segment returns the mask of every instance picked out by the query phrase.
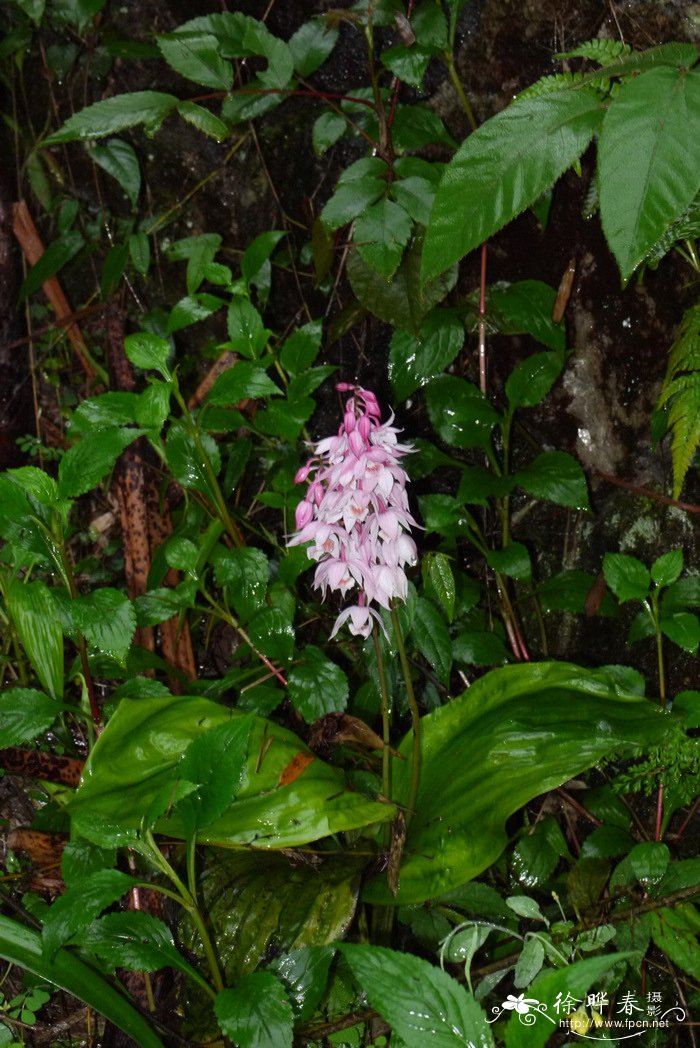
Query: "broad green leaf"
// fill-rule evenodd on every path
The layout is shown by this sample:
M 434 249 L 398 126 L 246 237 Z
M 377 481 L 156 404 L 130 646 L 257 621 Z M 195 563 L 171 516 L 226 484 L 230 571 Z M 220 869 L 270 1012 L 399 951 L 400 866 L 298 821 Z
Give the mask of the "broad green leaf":
M 533 204 L 586 149 L 603 116 L 599 96 L 592 90 L 584 88 L 576 92 L 558 91 L 516 102 L 483 124 L 467 138 L 447 167 L 438 189 L 426 237 L 422 273 L 424 280 L 434 277 L 458 261 L 521 212 Z
M 232 349 L 246 358 L 253 359 L 259 358 L 267 343 L 270 333 L 264 326 L 259 312 L 247 298 L 240 296 L 235 296 L 229 307 L 227 319 L 228 331 Z
M 314 320 L 293 331 L 283 343 L 280 354 L 280 361 L 282 365 L 292 376 L 304 373 L 314 362 L 320 350 L 322 335 L 322 320 Z
M 125 192 L 133 207 L 135 208 L 141 185 L 141 175 L 138 159 L 132 145 L 117 138 L 109 140 L 105 145 L 95 145 L 90 151 L 90 155 L 93 161 L 115 179 Z
M 109 914 L 93 922 L 80 936 L 79 945 L 94 953 L 113 968 L 118 967 L 140 971 L 156 971 L 166 966 L 178 970 L 199 984 L 208 985 L 198 971 L 190 965 L 175 947 L 171 930 L 161 920 L 146 912 L 134 911 Z
M 270 566 L 267 558 L 261 550 L 253 548 L 217 550 L 213 558 L 216 581 L 221 586 L 226 587 L 228 598 L 239 616 L 245 621 L 264 606 L 264 600 L 270 573 Z
M 457 267 L 453 266 L 439 276 L 422 284 L 420 277 L 420 264 L 422 248 L 422 236 L 416 235 L 406 251 L 399 269 L 389 281 L 377 280 L 376 272 L 364 262 L 357 250 L 351 250 L 348 259 L 348 276 L 353 290 L 361 305 L 386 323 L 418 333 L 423 319 L 433 307 L 439 304 L 454 287 L 457 277 Z
M 199 131 L 218 142 L 222 142 L 228 137 L 230 130 L 227 124 L 205 107 L 188 100 L 178 102 L 177 111 L 180 116 Z
M 521 407 L 531 407 L 540 403 L 547 395 L 558 378 L 564 364 L 564 357 L 558 353 L 549 352 L 532 355 L 520 363 L 511 373 L 506 382 L 506 392 L 511 410 Z
M 248 288 L 255 287 L 262 303 L 265 304 L 271 287 L 271 266 L 270 257 L 277 245 L 286 235 L 284 231 L 270 230 L 257 236 L 247 247 L 241 260 L 241 274 Z
M 407 212 L 413 221 L 423 226 L 427 225 L 434 200 L 436 189 L 435 185 L 430 179 L 417 176 L 411 176 L 393 182 L 391 186 L 391 195 Z
M 656 559 L 651 566 L 651 577 L 658 587 L 665 587 L 677 581 L 683 569 L 684 558 L 682 549 L 675 549 L 667 552 Z
M 525 280 L 514 283 L 499 283 L 487 288 L 487 301 L 489 320 L 496 325 L 498 331 L 504 334 L 528 334 L 556 353 L 564 353 L 566 346 L 566 333 L 562 325 L 554 323 L 551 318 L 557 295 L 556 289 L 541 281 L 535 280 Z
M 295 634 L 292 624 L 293 610 L 286 612 L 280 608 L 270 607 L 262 610 L 253 618 L 247 627 L 247 631 L 256 650 L 275 662 L 287 663 L 292 657 L 295 640 Z
M 308 947 L 322 948 L 345 936 L 355 913 L 363 858 L 328 854 L 314 867 L 299 864 L 282 855 L 267 852 L 261 856 L 243 852 L 213 851 L 207 852 L 207 861 L 200 880 L 199 891 L 214 933 L 227 985 L 232 985 L 266 961 L 272 951 L 296 951 Z M 204 958 L 195 927 L 184 917 L 179 929 L 182 942 L 198 957 Z
M 269 402 L 267 408 L 257 414 L 255 420 L 257 429 L 261 432 L 282 437 L 286 441 L 293 443 L 297 441 L 304 426 L 316 409 L 316 401 L 310 397 L 302 397 L 297 400 L 281 400 Z
M 366 993 L 370 1003 L 391 1026 L 407 1048 L 489 1048 L 494 1044 L 484 1013 L 471 994 L 447 973 L 416 956 L 375 946 L 342 944 L 338 947 L 349 966 L 360 989 Z
M 145 232 L 137 232 L 130 235 L 128 241 L 130 257 L 135 270 L 142 276 L 146 276 L 150 266 L 151 253 L 148 237 Z
M 207 433 L 200 433 L 201 450 L 182 425 L 173 425 L 169 430 L 165 446 L 166 460 L 176 480 L 185 488 L 197 490 L 211 498 L 213 494 L 211 479 L 207 466 L 208 462 L 216 476 L 220 469 L 220 455 L 217 443 Z
M 453 657 L 456 662 L 468 665 L 485 666 L 500 666 L 508 660 L 508 653 L 501 638 L 498 634 L 487 631 L 470 630 L 458 634 L 453 641 Z
M 6 598 L 7 608 L 28 658 L 42 685 L 53 699 L 60 700 L 63 694 L 64 680 L 64 662 L 63 635 L 52 593 L 45 583 L 37 580 L 25 584 L 16 579 L 8 589 Z
M 76 627 L 95 648 L 110 656 L 123 665 L 130 647 L 136 627 L 136 614 L 131 601 L 121 591 L 111 588 L 105 587 L 93 590 L 86 595 L 75 598 L 70 605 L 71 614 Z
M 132 877 L 116 869 L 103 869 L 87 875 L 80 883 L 69 888 L 57 898 L 46 914 L 42 934 L 44 949 L 47 957 L 52 957 L 60 947 L 67 943 L 81 930 L 85 929 L 99 913 L 118 900 L 138 882 Z
M 688 612 L 677 612 L 669 616 L 661 617 L 661 631 L 679 647 L 693 655 L 697 653 L 700 642 L 700 621 L 695 614 Z
M 541 939 L 534 936 L 526 939 L 525 944 L 516 964 L 514 975 L 514 984 L 517 989 L 527 988 L 539 973 L 543 966 L 545 958 L 545 950 Z
M 530 579 L 532 572 L 530 557 L 527 548 L 519 542 L 512 542 L 502 549 L 488 551 L 486 557 L 487 563 L 496 571 L 513 578 L 520 579 Z
M 252 716 L 248 715 L 213 727 L 201 735 L 193 739 L 187 748 L 177 771 L 181 778 L 196 785 L 196 789 L 181 800 L 177 807 L 178 818 L 187 826 L 188 836 L 193 835 L 198 829 L 208 826 L 222 815 L 230 805 L 239 789 L 243 778 L 252 722 Z
M 216 296 L 202 292 L 192 295 L 188 295 L 178 301 L 171 309 L 166 322 L 166 332 L 170 335 L 184 328 L 208 318 L 225 305 L 224 300 Z
M 108 1019 L 122 1030 L 142 1048 L 163 1048 L 163 1044 L 154 1031 L 152 1026 L 118 989 L 75 955 L 65 950 L 58 950 L 52 958 L 47 958 L 43 950 L 41 935 L 8 917 L 0 916 L 0 955 L 9 962 L 34 974 L 42 980 L 64 989 Z
M 333 195 L 323 208 L 320 217 L 327 228 L 334 230 L 346 225 L 361 215 L 385 194 L 388 184 L 382 179 L 372 175 L 368 175 L 363 178 L 340 184 Z
M 422 571 L 425 587 L 430 594 L 435 596 L 444 609 L 450 623 L 454 616 L 456 592 L 454 576 L 449 558 L 444 553 L 427 553 L 422 560 Z
M 105 301 L 117 288 L 123 277 L 128 258 L 128 245 L 124 243 L 115 243 L 108 248 L 102 267 L 100 278 L 100 296 Z
M 0 748 L 15 746 L 30 742 L 49 729 L 58 715 L 60 708 L 55 699 L 35 689 L 16 687 L 0 693 Z
M 242 786 L 230 807 L 220 818 L 197 834 L 200 841 L 227 846 L 295 847 L 335 832 L 393 818 L 393 805 L 374 802 L 345 789 L 342 772 L 323 763 L 290 731 L 259 718 L 254 718 Z M 82 834 L 92 840 L 90 829 L 95 816 L 117 823 L 125 830 L 139 827 L 145 810 L 163 787 L 176 781 L 182 754 L 190 743 L 208 729 L 245 716 L 203 698 L 171 697 L 161 698 L 122 699 L 88 759 L 83 780 L 69 806 Z M 158 830 L 182 838 L 184 828 L 175 813 L 158 821 Z
M 168 65 L 181 75 L 194 82 L 221 91 L 229 91 L 233 82 L 233 69 L 230 62 L 225 61 L 220 54 L 216 37 L 208 33 L 188 32 L 185 28 L 170 34 L 156 36 L 156 41 L 160 50 Z
M 75 114 L 60 129 L 45 140 L 44 144 L 49 145 L 73 140 L 105 137 L 141 124 L 145 125 L 147 133 L 153 133 L 158 129 L 166 115 L 177 105 L 178 99 L 170 94 L 152 91 L 141 91 L 125 94 L 120 94 L 93 104 Z
M 239 362 L 221 374 L 217 379 L 208 397 L 208 401 L 213 404 L 232 405 L 238 403 L 246 398 L 258 398 L 277 395 L 281 395 L 281 390 L 267 374 L 262 366 L 247 362 Z
M 70 426 L 71 433 L 84 434 L 96 429 L 105 429 L 136 423 L 139 394 L 130 392 L 110 391 L 87 399 L 80 402 L 73 413 Z
M 443 441 L 460 448 L 490 448 L 492 428 L 499 422 L 499 415 L 477 387 L 460 378 L 449 375 L 434 379 L 427 388 L 426 397 L 430 421 Z
M 298 76 L 306 78 L 316 71 L 326 60 L 333 50 L 337 42 L 339 34 L 337 27 L 330 25 L 322 18 L 315 18 L 303 24 L 290 38 L 288 44 L 294 63 L 294 68 Z
M 606 553 L 603 562 L 603 570 L 607 584 L 615 594 L 619 601 L 623 602 L 631 599 L 642 600 L 647 597 L 651 582 L 650 573 L 646 566 L 636 558 L 626 554 Z
M 300 652 L 300 660 L 288 674 L 288 693 L 294 707 L 309 724 L 328 713 L 339 712 L 347 708 L 349 689 L 346 673 L 337 665 L 326 657 L 321 649 L 313 645 L 309 645 Z
M 294 1019 L 291 1004 L 281 983 L 270 971 L 258 971 L 245 976 L 235 988 L 222 990 L 214 1001 L 214 1009 L 221 1028 L 240 1048 L 292 1048 Z
M 584 613 L 586 599 L 597 578 L 592 573 L 575 570 L 569 570 L 557 574 L 546 580 L 538 589 L 538 595 L 542 606 L 545 611 L 564 611 L 576 613 Z M 615 603 L 607 592 L 597 614 L 608 615 L 615 614 L 616 610 Z
M 599 761 L 607 753 L 620 753 L 634 746 L 659 744 L 673 727 L 659 705 L 638 696 L 623 694 L 605 671 L 586 670 L 566 663 L 552 662 L 509 666 L 491 671 L 473 683 L 465 693 L 422 719 L 422 767 L 416 813 L 410 823 L 396 901 L 390 894 L 385 878 L 375 877 L 364 890 L 367 900 L 384 903 L 416 903 L 439 895 L 476 875 L 497 859 L 506 844 L 505 820 L 531 798 L 547 792 Z M 411 759 L 394 763 L 394 794 L 399 800 L 408 794 Z M 400 751 L 409 759 L 412 740 L 411 733 L 401 742 Z
M 389 376 L 395 396 L 400 401 L 404 400 L 416 390 L 438 376 L 452 363 L 464 344 L 464 326 L 452 313 L 442 310 L 435 310 L 429 314 L 422 323 L 419 336 L 405 330 L 396 329 L 392 336 L 389 359 Z
M 53 241 L 30 270 L 22 284 L 19 296 L 20 303 L 40 288 L 45 282 L 61 270 L 65 264 L 73 258 L 84 245 L 84 238 L 76 231 L 69 231 L 60 236 L 57 240 Z
M 592 988 L 599 989 L 599 983 L 616 964 L 640 955 L 627 952 L 610 954 L 574 962 L 556 971 L 546 970 L 527 988 L 527 998 L 531 998 L 537 1005 L 531 1013 L 534 1022 L 522 1022 L 523 1016 L 512 1009 L 505 1033 L 505 1048 L 543 1048 L 567 1011 L 567 1007 L 561 1007 L 561 1002 L 566 999 L 571 1002 L 570 1011 L 574 1011 L 577 1006 L 585 1002 L 587 992 Z M 560 1001 L 560 1011 L 556 1006 L 556 999 Z
M 700 72 L 659 67 L 624 82 L 613 97 L 601 131 L 598 154 L 601 220 L 608 243 L 617 261 L 623 281 L 627 280 L 668 227 L 688 208 L 700 189 L 700 136 L 688 133 L 700 120 Z
M 446 682 L 449 678 L 452 662 L 452 644 L 447 626 L 442 616 L 431 602 L 423 598 L 417 599 L 414 618 L 411 630 L 411 635 L 414 646 L 426 659 L 437 675 L 439 679 Z
M 392 277 L 401 260 L 402 254 L 411 234 L 413 223 L 404 208 L 390 200 L 385 198 L 364 209 L 356 221 L 354 231 L 354 241 L 358 252 L 365 262 L 385 278 Z
M 334 951 L 330 948 L 319 946 L 311 946 L 283 954 L 273 962 L 272 966 L 284 983 L 291 1001 L 296 1019 L 302 1021 L 311 1018 L 315 1012 L 325 992 Z
M 651 913 L 651 922 L 652 936 L 655 944 L 674 964 L 696 981 L 700 978 L 700 948 L 698 944 L 698 933 L 700 929 L 700 919 L 697 911 L 693 904 L 686 902 L 673 907 L 665 907 Z
M 258 82 L 268 88 L 286 87 L 293 74 L 294 66 L 291 50 L 288 45 L 270 32 L 262 21 L 238 12 L 225 12 L 195 18 L 179 27 L 178 32 L 195 33 L 210 33 L 218 40 L 218 52 L 225 58 L 241 58 L 253 56 L 264 56 L 268 61 L 268 68 L 258 74 L 251 86 Z
M 414 45 L 410 49 L 402 44 L 398 44 L 381 51 L 381 63 L 403 82 L 420 90 L 423 88 L 423 78 L 432 56 L 429 51 Z
M 116 863 L 116 849 L 103 849 L 79 837 L 75 837 L 68 841 L 63 849 L 61 859 L 61 872 L 67 886 L 78 884 L 84 877 L 102 869 L 111 869 Z
M 95 432 L 83 438 L 66 452 L 59 465 L 59 491 L 63 497 L 76 497 L 85 493 L 99 484 L 112 469 L 122 452 L 135 440 L 144 434 L 144 430 L 133 428 L 111 428 Z
M 395 147 L 399 152 L 416 151 L 435 144 L 442 144 L 452 149 L 456 148 L 457 144 L 447 130 L 442 120 L 435 111 L 423 105 L 403 104 L 397 107 L 392 128 L 392 139 Z
M 546 499 L 556 504 L 579 509 L 589 509 L 587 486 L 584 473 L 578 461 L 565 452 L 558 451 L 542 452 L 530 465 L 514 474 L 515 482 L 536 498 Z
M 665 843 L 658 841 L 650 841 L 637 844 L 630 850 L 627 857 L 632 867 L 635 877 L 646 886 L 650 884 L 658 883 L 665 873 L 669 865 L 670 855 L 668 847 Z
M 186 286 L 188 294 L 193 295 L 199 288 L 205 276 L 208 267 L 213 261 L 222 243 L 222 236 L 217 233 L 205 233 L 187 237 L 177 240 L 170 245 L 166 252 L 168 259 L 178 261 L 187 260 Z M 168 341 L 158 336 L 149 336 L 153 339 L 159 339 L 162 347 L 158 350 L 158 341 L 153 342 L 153 348 L 164 353 L 163 343 Z M 167 361 L 167 354 L 164 354 L 163 361 Z
M 314 123 L 312 130 L 312 143 L 315 155 L 320 157 L 343 136 L 348 126 L 346 118 L 340 114 L 332 111 L 328 111 L 321 114 Z

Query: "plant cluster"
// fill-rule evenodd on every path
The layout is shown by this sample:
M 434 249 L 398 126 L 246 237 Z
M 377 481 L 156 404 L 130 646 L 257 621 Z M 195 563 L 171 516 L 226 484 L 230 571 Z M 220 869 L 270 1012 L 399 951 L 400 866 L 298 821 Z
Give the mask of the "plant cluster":
M 455 57 L 466 0 L 369 0 L 308 19 L 286 40 L 241 10 L 202 15 L 144 41 L 115 36 L 101 21 L 105 0 L 13 0 L 2 15 L 1 71 L 16 110 L 7 115 L 20 175 L 51 239 L 38 253 L 26 204 L 15 205 L 15 232 L 31 263 L 19 293 L 29 329 L 37 404 L 59 421 L 21 439 L 23 461 L 0 474 L 0 613 L 4 625 L 0 744 L 6 776 L 29 775 L 30 826 L 8 826 L 0 948 L 11 990 L 0 997 L 0 1044 L 21 1043 L 55 988 L 64 989 L 145 1048 L 227 1041 L 242 1048 L 349 1046 L 515 1048 L 585 1036 L 613 1045 L 630 1016 L 657 1045 L 683 1045 L 697 1003 L 700 861 L 684 851 L 698 803 L 700 692 L 670 684 L 671 653 L 693 668 L 700 641 L 698 565 L 680 549 L 607 552 L 592 572 L 562 558 L 521 526 L 528 513 L 592 514 L 588 477 L 572 451 L 545 445 L 534 423 L 567 367 L 566 293 L 535 279 L 486 284 L 487 241 L 529 208 L 545 223 L 549 197 L 561 176 L 595 162 L 590 198 L 624 285 L 678 256 L 696 281 L 700 174 L 700 54 L 693 43 L 666 43 L 644 50 L 599 38 L 554 57 L 563 64 L 478 127 Z M 143 156 L 177 120 L 214 143 L 224 168 L 292 99 L 309 102 L 308 136 L 317 157 L 338 173 L 313 213 L 232 245 L 221 232 L 177 227 L 185 201 L 153 214 L 142 175 Z M 700 443 L 697 301 L 682 318 L 650 428 L 672 449 L 672 492 L 647 492 L 691 515 L 698 508 L 678 501 Z M 628 629 L 618 665 L 551 658 L 554 634 L 585 614 Z M 30 136 L 16 115 L 34 60 L 54 83 L 82 84 L 85 103 Z M 361 320 L 388 339 L 388 355 L 365 369 L 336 365 L 331 340 L 349 337 Z M 98 95 L 97 68 L 149 60 L 171 87 Z M 343 40 L 363 50 L 367 85 L 332 93 L 316 82 Z M 427 73 L 436 69 L 455 93 L 470 131 L 461 145 L 421 95 Z M 494 384 L 488 349 L 492 337 L 522 337 L 530 349 Z M 97 209 L 53 178 L 72 163 L 89 164 L 101 193 Z M 70 313 L 59 280 L 79 286 L 92 265 L 95 281 L 83 314 Z M 480 286 L 465 291 L 463 258 L 481 248 Z M 280 324 L 279 283 L 289 275 L 295 307 Z M 175 304 L 158 293 L 163 267 L 179 283 Z M 79 328 L 94 307 L 100 320 L 88 345 Z M 55 323 L 40 303 L 43 290 L 59 315 Z M 379 407 L 390 392 L 398 417 Z

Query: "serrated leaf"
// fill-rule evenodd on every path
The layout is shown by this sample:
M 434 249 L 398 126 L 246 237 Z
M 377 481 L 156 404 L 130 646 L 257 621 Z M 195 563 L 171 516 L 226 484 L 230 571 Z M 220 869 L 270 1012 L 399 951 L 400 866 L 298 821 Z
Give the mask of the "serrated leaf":
M 312 130 L 312 143 L 315 155 L 320 157 L 343 136 L 348 126 L 346 118 L 341 114 L 332 111 L 328 111 L 321 114 L 314 123 Z
M 389 376 L 396 398 L 400 401 L 404 400 L 416 390 L 441 374 L 453 361 L 463 346 L 465 337 L 463 325 L 453 314 L 443 310 L 434 310 L 423 321 L 419 335 L 400 329 L 395 330 L 392 336 L 389 359 Z
M 111 139 L 104 145 L 95 146 L 90 150 L 90 155 L 94 162 L 115 179 L 125 192 L 133 207 L 136 206 L 141 184 L 141 175 L 138 159 L 133 148 L 129 143 L 116 139 Z
M 511 542 L 501 550 L 491 550 L 487 552 L 486 559 L 490 567 L 503 574 L 516 579 L 531 579 L 532 569 L 529 553 L 526 547 L 518 542 Z
M 152 91 L 140 91 L 117 95 L 97 102 L 78 112 L 67 121 L 59 131 L 49 136 L 43 144 L 48 145 L 79 139 L 100 138 L 144 123 L 148 132 L 153 133 L 160 125 L 165 117 L 177 104 L 178 100 L 174 95 Z
M 15 580 L 6 592 L 7 609 L 26 654 L 41 683 L 53 699 L 60 700 L 63 694 L 64 678 L 64 664 L 63 635 L 52 593 L 45 583 L 37 580 L 25 583 Z
M 700 949 L 697 942 L 698 928 L 698 916 L 695 907 L 690 903 L 685 903 L 672 907 L 664 907 L 650 915 L 652 936 L 657 947 L 676 965 L 695 980 L 700 979 Z
M 197 490 L 209 497 L 213 497 L 212 487 L 206 460 L 210 463 L 212 471 L 217 475 L 220 469 L 220 455 L 217 443 L 206 433 L 199 433 L 200 450 L 191 435 L 180 425 L 173 425 L 169 430 L 165 445 L 166 460 L 176 480 L 185 488 Z
M 624 82 L 613 97 L 601 131 L 598 154 L 601 222 L 609 245 L 617 261 L 623 280 L 627 280 L 667 228 L 685 211 L 700 190 L 700 136 L 687 134 L 700 120 L 700 72 L 659 67 Z
M 645 599 L 648 594 L 651 583 L 650 572 L 643 563 L 631 555 L 612 553 L 606 553 L 603 562 L 603 570 L 607 584 L 621 602 L 632 599 L 639 600 Z
M 204 134 L 218 142 L 222 142 L 228 137 L 230 130 L 227 124 L 205 107 L 188 100 L 178 102 L 177 113 L 188 123 Z
M 280 981 L 268 971 L 259 971 L 245 976 L 235 989 L 225 989 L 218 994 L 214 1003 L 214 1009 L 221 1028 L 241 1048 L 292 1048 L 293 1038 L 293 1014 L 290 1002 Z
M 521 362 L 511 373 L 506 382 L 506 392 L 511 410 L 521 407 L 531 407 L 537 405 L 545 398 L 560 375 L 564 362 L 564 357 L 557 353 L 549 352 L 534 355 Z
M 671 550 L 657 558 L 653 563 L 651 567 L 651 577 L 657 586 L 664 587 L 668 586 L 677 580 L 682 572 L 684 563 L 683 550 L 679 548 Z
M 280 352 L 280 361 L 291 376 L 304 373 L 314 362 L 320 350 L 322 335 L 322 320 L 314 320 L 293 331 L 284 342 Z
M 386 198 L 364 209 L 356 220 L 354 232 L 354 241 L 357 249 L 364 261 L 385 278 L 392 277 L 399 264 L 413 227 L 412 219 L 400 205 Z
M 56 700 L 39 691 L 29 688 L 11 688 L 0 694 L 0 748 L 15 746 L 31 742 L 51 727 L 59 712 L 59 707 Z
M 453 641 L 453 655 L 456 662 L 464 664 L 490 667 L 503 665 L 508 659 L 508 653 L 501 638 L 498 634 L 487 631 L 470 630 L 458 634 Z
M 563 354 L 566 347 L 566 333 L 562 325 L 552 322 L 552 312 L 555 305 L 557 294 L 555 289 L 542 281 L 534 280 L 525 280 L 513 283 L 498 283 L 487 289 L 487 301 L 490 321 L 496 325 L 498 331 L 505 334 L 518 334 L 527 333 L 556 353 Z
M 247 397 L 258 398 L 277 395 L 281 395 L 281 390 L 267 374 L 262 366 L 247 362 L 240 362 L 221 374 L 214 384 L 208 398 L 210 404 L 235 405 Z
M 221 550 L 213 557 L 217 584 L 226 587 L 228 596 L 237 614 L 245 621 L 264 606 L 264 600 L 270 573 L 269 562 L 262 550 L 250 548 Z
M 627 857 L 637 880 L 646 885 L 660 881 L 669 865 L 670 855 L 668 847 L 665 843 L 658 841 L 650 841 L 636 844 L 629 852 Z
M 227 326 L 232 349 L 247 358 L 253 359 L 259 358 L 267 343 L 270 333 L 264 326 L 259 312 L 247 298 L 236 296 L 230 304 L 227 317 Z
M 127 357 L 132 364 L 145 370 L 157 370 L 165 380 L 169 380 L 170 374 L 167 364 L 171 349 L 170 341 L 162 336 L 147 332 L 136 332 L 125 337 L 124 348 Z
M 146 276 L 149 270 L 151 257 L 149 240 L 145 232 L 137 232 L 130 235 L 128 240 L 129 252 L 132 263 L 136 271 L 142 276 Z
M 207 33 L 188 32 L 182 29 L 173 33 L 156 36 L 156 41 L 161 52 L 166 61 L 174 70 L 193 82 L 222 91 L 230 90 L 233 80 L 233 70 L 230 62 L 225 61 L 220 54 L 216 37 Z
M 439 553 L 428 553 L 423 559 L 422 565 L 424 584 L 431 590 L 442 606 L 447 616 L 449 622 L 453 622 L 456 593 L 455 582 L 450 561 L 446 555 Z
M 240 788 L 244 774 L 252 724 L 252 715 L 245 716 L 214 726 L 192 740 L 186 750 L 178 767 L 178 774 L 183 780 L 196 784 L 196 789 L 181 799 L 176 808 L 177 814 L 186 827 L 188 837 L 213 823 L 227 810 Z
M 79 885 L 71 887 L 53 903 L 46 915 L 42 935 L 45 953 L 49 957 L 53 956 L 59 947 L 70 941 L 79 931 L 86 928 L 99 913 L 122 897 L 137 881 L 132 877 L 118 870 L 99 870 L 86 876 Z
M 484 1014 L 472 995 L 449 975 L 420 958 L 408 953 L 401 953 L 375 946 L 341 944 L 339 949 L 349 966 L 358 985 L 366 994 L 371 1004 L 391 1026 L 408 1048 L 466 1048 L 470 1043 L 476 1048 L 490 1048 L 493 1042 Z
M 375 176 L 366 176 L 363 178 L 340 184 L 333 195 L 323 208 L 320 217 L 327 228 L 334 230 L 346 225 L 361 215 L 386 193 L 387 183 L 383 180 Z
M 346 675 L 342 669 L 326 657 L 322 650 L 313 645 L 308 645 L 300 654 L 300 660 L 290 672 L 288 678 L 288 691 L 290 699 L 295 708 L 309 724 L 328 713 L 344 711 L 347 706 L 349 687 Z
M 338 27 L 327 23 L 323 18 L 314 18 L 300 26 L 290 38 L 288 44 L 294 63 L 294 68 L 298 76 L 306 78 L 316 71 L 328 58 L 336 45 L 339 35 Z
M 539 938 L 532 936 L 527 939 L 516 965 L 514 973 L 514 984 L 516 988 L 521 989 L 527 988 L 539 973 L 544 963 L 545 954 L 544 946 Z
M 81 934 L 80 945 L 98 956 L 112 967 L 118 966 L 130 970 L 152 972 L 167 966 L 178 970 L 198 983 L 206 985 L 205 979 L 190 965 L 175 947 L 171 930 L 160 920 L 147 912 L 135 911 L 109 914 L 94 922 Z
M 578 461 L 568 454 L 560 451 L 543 452 L 528 466 L 513 475 L 515 482 L 536 498 L 546 499 L 556 504 L 579 509 L 589 509 L 587 486 L 584 473 Z
M 273 962 L 273 967 L 283 981 L 295 1012 L 295 1018 L 300 1022 L 312 1017 L 325 992 L 334 951 L 329 948 L 321 946 L 310 946 L 283 954 Z
M 292 54 L 288 45 L 270 32 L 262 21 L 238 12 L 224 12 L 195 18 L 180 26 L 178 31 L 196 33 L 210 33 L 217 39 L 219 52 L 226 58 L 242 58 L 256 55 L 265 57 L 268 61 L 268 68 L 258 74 L 253 83 L 258 82 L 268 88 L 286 87 L 294 71 Z
M 131 602 L 120 590 L 104 587 L 75 598 L 70 605 L 71 614 L 76 627 L 94 647 L 103 653 L 112 656 L 115 660 L 123 665 L 130 647 L 136 627 L 136 614 Z
M 447 167 L 438 189 L 427 232 L 422 268 L 423 280 L 436 276 L 479 245 L 518 214 L 533 204 L 586 149 L 603 116 L 598 94 L 583 87 L 576 92 L 556 91 L 540 97 L 518 101 L 483 124 L 467 138 Z
M 144 434 L 144 430 L 132 428 L 113 428 L 93 432 L 89 437 L 84 437 L 66 452 L 59 465 L 59 491 L 63 497 L 76 497 L 85 493 L 99 484 L 112 469 L 122 452 L 135 440 Z
M 431 602 L 423 598 L 417 598 L 411 635 L 414 646 L 426 659 L 441 681 L 448 681 L 452 664 L 452 644 L 448 629 L 443 618 Z
M 662 617 L 660 625 L 662 633 L 684 650 L 693 655 L 697 653 L 700 642 L 700 621 L 697 616 L 689 612 L 676 612 L 669 616 Z

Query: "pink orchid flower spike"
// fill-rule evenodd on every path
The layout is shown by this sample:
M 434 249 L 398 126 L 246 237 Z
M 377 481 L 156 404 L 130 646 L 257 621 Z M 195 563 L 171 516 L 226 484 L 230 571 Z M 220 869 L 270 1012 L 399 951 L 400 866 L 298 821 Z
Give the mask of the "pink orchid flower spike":
M 405 600 L 408 591 L 404 567 L 417 563 L 417 549 L 409 530 L 418 526 L 409 511 L 406 489 L 408 477 L 401 465 L 401 458 L 414 449 L 399 443 L 393 415 L 382 424 L 380 406 L 373 392 L 348 383 L 338 383 L 337 391 L 350 394 L 338 433 L 315 444 L 313 457 L 297 471 L 295 482 L 308 484 L 306 495 L 296 508 L 296 531 L 287 544 L 291 546 L 308 543 L 307 556 L 318 563 L 314 583 L 325 599 L 327 590 L 356 594 L 356 603 L 344 608 L 337 617 L 330 637 L 334 637 L 345 623 L 355 636 L 369 637 L 375 621 L 383 625 L 376 605 L 389 609 L 394 599 Z

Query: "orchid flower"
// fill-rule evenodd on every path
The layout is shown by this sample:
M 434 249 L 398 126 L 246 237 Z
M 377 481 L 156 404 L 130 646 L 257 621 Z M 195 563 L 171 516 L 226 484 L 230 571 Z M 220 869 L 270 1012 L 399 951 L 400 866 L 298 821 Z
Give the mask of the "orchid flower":
M 413 448 L 399 443 L 393 415 L 383 424 L 378 400 L 371 391 L 344 382 L 336 386 L 337 391 L 350 394 L 337 435 L 319 440 L 309 461 L 296 472 L 296 483 L 309 482 L 305 496 L 296 509 L 296 531 L 287 544 L 291 546 L 308 543 L 307 556 L 318 563 L 313 582 L 325 598 L 327 590 L 356 595 L 356 603 L 343 609 L 335 621 L 332 638 L 346 622 L 352 634 L 368 638 L 375 620 L 382 624 L 376 605 L 389 609 L 393 600 L 406 600 L 407 582 L 404 567 L 417 563 L 417 549 L 409 530 L 417 525 L 409 511 L 406 485 L 408 478 L 399 461 Z

